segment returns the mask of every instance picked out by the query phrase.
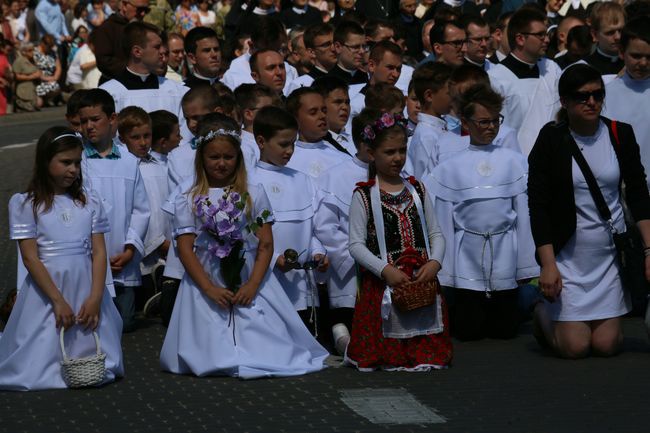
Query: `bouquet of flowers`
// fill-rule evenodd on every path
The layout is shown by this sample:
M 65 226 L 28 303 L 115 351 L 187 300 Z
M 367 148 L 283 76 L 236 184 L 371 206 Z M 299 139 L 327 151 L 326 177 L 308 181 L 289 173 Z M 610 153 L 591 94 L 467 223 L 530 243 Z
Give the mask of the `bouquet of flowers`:
M 244 213 L 248 197 L 247 193 L 242 195 L 234 191 L 227 191 L 214 205 L 207 195 L 197 196 L 194 200 L 195 213 L 202 221 L 201 228 L 211 235 L 215 241 L 208 249 L 210 254 L 221 260 L 220 271 L 226 285 L 229 290 L 236 292 L 242 284 L 241 277 L 241 271 L 245 263 L 243 247 L 244 247 L 244 230 L 254 234 L 270 215 L 271 211 L 265 210 L 262 215 L 249 225 L 244 226 Z

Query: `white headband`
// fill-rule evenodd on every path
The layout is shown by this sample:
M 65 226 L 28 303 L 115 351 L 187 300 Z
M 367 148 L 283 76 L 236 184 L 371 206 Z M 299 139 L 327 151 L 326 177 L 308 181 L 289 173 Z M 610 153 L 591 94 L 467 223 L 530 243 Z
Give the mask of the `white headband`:
M 218 136 L 230 136 L 236 139 L 241 144 L 241 139 L 240 135 L 237 131 L 231 130 L 219 129 L 211 131 L 204 136 L 198 137 L 196 140 L 196 145 L 198 146 L 208 142 Z
M 53 139 L 52 142 L 54 142 L 62 138 L 67 137 L 73 137 L 77 138 L 81 141 L 83 142 L 83 139 L 80 133 L 76 132 L 78 133 L 66 133 L 58 136 Z

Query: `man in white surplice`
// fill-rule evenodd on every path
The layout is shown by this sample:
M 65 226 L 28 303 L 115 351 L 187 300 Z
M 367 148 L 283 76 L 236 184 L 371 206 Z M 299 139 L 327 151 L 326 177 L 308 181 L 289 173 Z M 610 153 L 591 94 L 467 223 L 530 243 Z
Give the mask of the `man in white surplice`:
M 512 51 L 501 63 L 488 71 L 493 88 L 505 98 L 502 113 L 505 117 L 504 124 L 518 130 L 518 137 L 522 151 L 526 155 L 530 152 L 539 132 L 543 125 L 552 120 L 559 108 L 559 99 L 557 91 L 557 83 L 562 71 L 556 63 L 543 57 L 548 47 L 549 41 L 544 14 L 532 9 L 518 10 L 511 18 L 508 27 L 508 38 Z

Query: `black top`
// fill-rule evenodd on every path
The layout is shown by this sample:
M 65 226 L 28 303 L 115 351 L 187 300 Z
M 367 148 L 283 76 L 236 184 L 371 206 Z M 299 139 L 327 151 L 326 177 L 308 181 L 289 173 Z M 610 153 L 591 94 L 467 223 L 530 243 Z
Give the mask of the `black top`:
M 617 57 L 615 58 L 611 58 L 602 54 L 597 50 L 585 58 L 585 61 L 590 65 L 599 71 L 601 75 L 605 75 L 618 74 L 622 69 L 625 66 L 623 60 Z
M 185 86 L 191 89 L 196 87 L 203 86 L 210 86 L 211 84 L 210 80 L 208 80 L 196 77 L 195 75 L 190 73 L 184 82 Z
M 115 79 L 123 85 L 129 90 L 136 90 L 159 89 L 159 84 L 158 77 L 153 74 L 149 74 L 145 80 L 143 81 L 140 76 L 134 74 L 130 72 L 125 68 Z
M 552 243 L 555 255 L 559 253 L 576 231 L 576 209 L 572 173 L 572 146 L 566 140 L 573 140 L 567 124 L 551 122 L 543 127 L 529 156 L 528 197 L 532 234 L 537 247 Z M 619 147 L 611 131 L 611 120 L 602 117 L 610 132 L 610 139 L 615 149 L 621 175 L 621 181 L 625 181 L 626 202 L 635 221 L 650 219 L 650 198 L 646 182 L 645 172 L 640 159 L 640 152 L 632 127 L 628 124 L 618 122 Z
M 355 4 L 356 10 L 363 12 L 368 19 L 379 19 L 386 20 L 396 16 L 399 10 L 399 0 L 357 0 Z
M 313 66 L 308 73 L 308 75 L 315 79 L 327 76 L 328 74 L 329 73 L 324 72 L 318 68 L 317 68 L 314 66 Z
M 511 53 L 500 63 L 506 67 L 512 72 L 520 79 L 531 78 L 539 78 L 539 68 L 537 64 L 531 65 L 517 60 Z
M 328 76 L 333 76 L 341 79 L 348 85 L 368 83 L 368 77 L 366 73 L 362 71 L 358 70 L 351 74 L 343 69 L 337 64 L 330 72 L 329 70 Z
M 496 53 L 496 52 L 493 54 L 487 60 L 494 64 L 499 64 L 500 62 L 500 60 Z
M 298 25 L 305 27 L 310 25 L 322 23 L 322 19 L 321 12 L 317 9 L 311 6 L 307 6 L 306 12 L 301 14 L 295 12 L 293 7 L 283 10 L 278 14 L 279 19 L 289 30 Z

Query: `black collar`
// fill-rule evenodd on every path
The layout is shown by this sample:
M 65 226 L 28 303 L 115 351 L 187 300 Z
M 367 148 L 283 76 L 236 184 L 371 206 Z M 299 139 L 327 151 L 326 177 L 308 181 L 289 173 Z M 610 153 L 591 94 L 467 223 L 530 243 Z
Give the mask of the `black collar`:
M 140 76 L 134 74 L 130 72 L 125 68 L 115 79 L 123 85 L 129 90 L 140 90 L 159 89 L 159 81 L 157 76 L 153 74 L 149 74 L 145 80 L 143 81 Z
M 209 86 L 211 85 L 210 80 L 208 80 L 200 78 L 193 74 L 189 74 L 184 82 L 185 86 L 191 89 L 195 87 L 204 86 Z
M 503 65 L 516 75 L 519 79 L 534 78 L 539 78 L 540 74 L 539 68 L 537 63 L 532 66 L 517 59 L 510 53 L 501 63 Z

